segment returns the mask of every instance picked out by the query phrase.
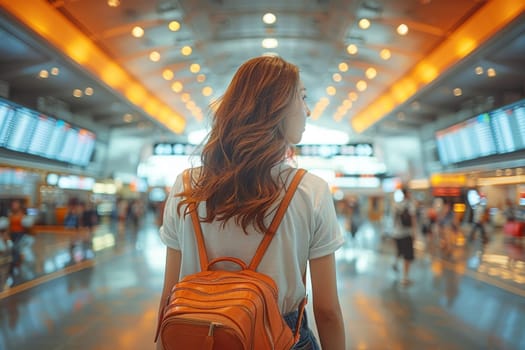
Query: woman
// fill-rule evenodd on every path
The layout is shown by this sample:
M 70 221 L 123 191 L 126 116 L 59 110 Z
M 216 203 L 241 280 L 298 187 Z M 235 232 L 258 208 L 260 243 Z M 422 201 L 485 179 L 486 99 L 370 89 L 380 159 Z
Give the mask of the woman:
M 199 213 L 209 260 L 228 255 L 249 262 L 273 216 L 275 208 L 296 170 L 286 164 L 286 155 L 292 145 L 300 142 L 310 112 L 305 102 L 305 90 L 300 79 L 298 68 L 279 57 L 257 57 L 247 61 L 238 70 L 226 91 L 215 113 L 211 132 L 201 154 L 202 167 L 193 169 L 193 193 L 183 193 L 182 175 L 177 178 L 167 201 L 160 235 L 167 248 L 164 284 L 160 304 L 164 304 L 173 285 L 182 277 L 201 271 L 190 215 L 185 215 L 188 202 L 199 202 Z M 334 252 L 344 243 L 336 217 L 333 201 L 326 182 L 308 172 L 301 181 L 275 236 L 257 270 L 273 278 L 279 289 L 278 297 L 281 311 L 291 328 L 295 329 L 297 308 L 305 293 L 303 278 L 309 260 L 314 314 L 322 349 L 345 349 L 344 326 L 337 293 Z M 297 348 L 319 349 L 317 342 L 304 319 Z

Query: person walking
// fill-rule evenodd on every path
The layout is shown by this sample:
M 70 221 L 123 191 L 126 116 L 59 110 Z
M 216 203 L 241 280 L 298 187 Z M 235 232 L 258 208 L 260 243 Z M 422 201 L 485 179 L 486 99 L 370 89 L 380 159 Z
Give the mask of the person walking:
M 480 232 L 483 244 L 488 243 L 488 239 L 486 230 L 485 225 L 488 221 L 488 211 L 485 204 L 486 200 L 484 199 L 478 203 L 474 209 L 473 217 L 473 221 L 471 229 L 468 240 L 469 242 L 473 242 L 475 236 L 478 231 Z
M 306 91 L 301 80 L 298 67 L 277 56 L 263 56 L 250 59 L 240 66 L 214 112 L 212 128 L 200 156 L 202 167 L 191 169 L 191 189 L 185 192 L 181 173 L 177 178 L 168 197 L 160 230 L 160 238 L 167 246 L 165 275 L 158 313 L 161 313 L 171 289 L 181 278 L 200 271 L 199 256 L 188 205 L 196 204 L 209 260 L 229 256 L 249 262 L 275 214 L 275 210 L 297 170 L 288 164 L 286 156 L 291 146 L 300 142 L 310 111 L 305 103 Z M 337 289 L 334 252 L 344 244 L 344 238 L 340 230 L 331 193 L 326 182 L 315 174 L 305 173 L 276 232 L 257 270 L 269 276 L 277 283 L 280 312 L 292 330 L 300 326 L 300 337 L 295 349 L 319 349 L 319 344 L 308 324 L 307 317 L 297 326 L 298 308 L 306 293 L 304 281 L 309 263 L 313 309 L 322 349 L 345 350 L 345 333 Z M 161 349 L 163 344 L 159 341 L 156 348 Z M 236 267 L 220 266 L 227 270 Z
M 396 255 L 392 266 L 396 273 L 399 269 L 398 267 L 399 259 L 402 259 L 403 264 L 401 284 L 405 286 L 411 284 L 411 280 L 409 278 L 409 273 L 412 261 L 414 260 L 414 250 L 413 243 L 416 233 L 416 208 L 411 198 L 411 194 L 408 189 L 404 188 L 400 190 L 403 196 L 401 201 L 396 203 L 394 207 L 394 228 L 392 236 L 393 236 L 396 246 Z

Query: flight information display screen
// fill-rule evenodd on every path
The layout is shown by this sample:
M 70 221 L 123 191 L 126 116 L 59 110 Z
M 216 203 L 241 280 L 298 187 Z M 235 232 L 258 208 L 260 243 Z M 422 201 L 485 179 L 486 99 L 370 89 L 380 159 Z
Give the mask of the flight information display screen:
M 0 146 L 7 149 L 83 166 L 88 165 L 95 147 L 96 139 L 95 134 L 85 129 L 75 127 L 64 121 L 56 119 L 0 99 Z
M 446 165 L 497 154 L 503 154 L 523 150 L 525 150 L 525 99 L 518 102 L 475 117 L 436 132 L 435 136 L 439 157 L 442 164 Z

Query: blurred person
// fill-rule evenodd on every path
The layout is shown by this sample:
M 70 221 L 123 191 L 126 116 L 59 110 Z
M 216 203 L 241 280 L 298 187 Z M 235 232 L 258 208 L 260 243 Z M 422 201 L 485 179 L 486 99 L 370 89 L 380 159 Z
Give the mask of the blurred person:
M 411 194 L 407 188 L 401 188 L 402 200 L 396 203 L 394 207 L 394 227 L 392 236 L 396 244 L 396 255 L 392 267 L 397 273 L 398 269 L 398 262 L 400 258 L 403 260 L 403 267 L 401 284 L 406 286 L 410 284 L 409 274 L 411 265 L 414 259 L 414 248 L 413 244 L 416 233 L 417 220 L 416 219 L 416 207 L 411 197 Z
M 198 256 L 191 219 L 187 211 L 188 202 L 197 204 L 209 259 L 225 256 L 233 256 L 248 263 L 267 229 L 275 208 L 296 171 L 286 160 L 290 145 L 300 142 L 310 112 L 305 102 L 306 94 L 296 66 L 276 56 L 264 56 L 248 60 L 237 71 L 214 113 L 212 129 L 201 154 L 202 167 L 192 169 L 192 190 L 184 193 L 182 175 L 178 176 L 168 198 L 160 231 L 161 239 L 167 246 L 165 277 L 159 308 L 160 314 L 172 287 L 180 278 L 200 271 Z M 306 294 L 303 279 L 309 266 L 315 319 L 322 348 L 330 350 L 345 350 L 345 333 L 337 289 L 334 251 L 343 245 L 344 239 L 339 227 L 332 197 L 327 182 L 313 174 L 306 172 L 276 233 L 257 270 L 270 276 L 277 284 L 280 310 L 292 330 L 296 327 L 299 304 Z M 300 339 L 295 348 L 308 349 L 319 349 L 319 345 L 305 318 L 300 326 Z
M 471 242 L 473 241 L 478 231 L 480 232 L 483 244 L 488 243 L 488 239 L 485 224 L 489 221 L 488 208 L 486 208 L 486 199 L 482 197 L 482 200 L 474 207 L 473 220 L 472 226 L 469 234 L 468 241 Z
M 86 203 L 83 200 L 80 204 L 80 227 L 87 230 L 87 234 L 86 241 L 91 241 L 93 233 L 94 227 L 98 224 L 99 220 L 98 214 L 94 206 L 91 202 Z
M 515 221 L 516 217 L 516 210 L 515 206 L 513 202 L 510 198 L 507 198 L 505 202 L 505 207 L 504 205 L 503 213 L 505 217 L 506 222 L 511 222 Z

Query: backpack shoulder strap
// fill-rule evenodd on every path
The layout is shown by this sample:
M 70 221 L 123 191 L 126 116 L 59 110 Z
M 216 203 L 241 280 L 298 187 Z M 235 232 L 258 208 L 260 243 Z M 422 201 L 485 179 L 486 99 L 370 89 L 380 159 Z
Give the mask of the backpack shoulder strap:
M 306 171 L 305 169 L 298 169 L 289 187 L 286 191 L 285 195 L 281 202 L 271 223 L 269 227 L 257 249 L 250 263 L 248 268 L 255 271 L 263 257 L 274 236 L 277 229 L 279 225 L 282 220 L 290 202 L 303 176 L 305 175 Z
M 199 259 L 201 267 L 201 271 L 207 270 L 209 261 L 207 254 L 201 226 L 198 216 L 196 204 L 193 202 L 188 204 L 192 221 L 198 248 L 199 254 Z M 183 173 L 184 190 L 187 191 L 191 190 L 191 169 L 186 169 Z

